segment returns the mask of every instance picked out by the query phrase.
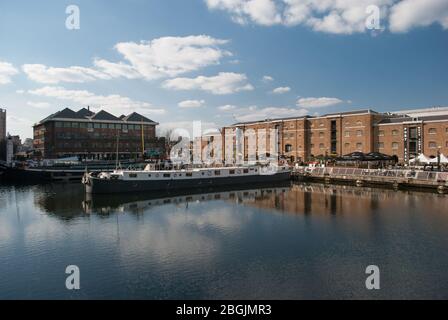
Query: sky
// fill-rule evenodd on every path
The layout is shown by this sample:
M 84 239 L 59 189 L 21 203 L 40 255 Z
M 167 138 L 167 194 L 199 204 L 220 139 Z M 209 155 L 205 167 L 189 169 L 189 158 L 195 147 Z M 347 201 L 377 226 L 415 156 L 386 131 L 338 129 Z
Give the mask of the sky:
M 313 115 L 368 108 L 378 111 L 388 111 L 436 106 L 448 106 L 448 0 L 171 0 L 84 0 L 80 1 L 48 0 L 33 1 L 3 0 L 0 4 L 0 108 L 8 110 L 7 130 L 24 138 L 32 137 L 32 125 L 50 114 L 67 107 L 77 110 L 87 106 L 96 111 L 103 109 L 118 116 L 136 111 L 160 123 L 158 132 L 174 128 L 190 128 L 193 121 L 201 120 L 204 128 L 219 127 L 237 122 L 303 115 Z

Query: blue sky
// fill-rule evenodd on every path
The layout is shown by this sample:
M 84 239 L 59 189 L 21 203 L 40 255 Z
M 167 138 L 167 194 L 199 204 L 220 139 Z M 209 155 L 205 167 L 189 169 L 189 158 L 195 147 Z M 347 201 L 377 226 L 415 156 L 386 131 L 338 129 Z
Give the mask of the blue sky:
M 117 1 L 98 0 L 74 1 L 18 1 L 0 2 L 0 107 L 8 110 L 8 130 L 23 137 L 32 137 L 31 125 L 49 114 L 66 107 L 78 109 L 88 104 L 95 109 L 103 108 L 118 115 L 136 110 L 159 122 L 162 128 L 182 127 L 194 120 L 202 120 L 206 126 L 221 126 L 240 120 L 250 120 L 307 114 L 311 115 L 352 109 L 369 108 L 381 111 L 448 105 L 448 0 L 380 0 L 360 1 L 316 0 L 179 0 L 149 1 L 139 0 Z M 365 29 L 366 6 L 375 3 L 381 11 L 380 30 Z M 66 7 L 76 4 L 80 11 L 80 30 L 66 29 Z

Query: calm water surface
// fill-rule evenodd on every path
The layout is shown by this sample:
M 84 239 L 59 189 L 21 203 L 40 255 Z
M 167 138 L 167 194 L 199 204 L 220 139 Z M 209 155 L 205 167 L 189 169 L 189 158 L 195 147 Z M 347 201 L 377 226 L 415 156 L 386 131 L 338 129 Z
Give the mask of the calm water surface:
M 448 298 L 448 196 L 426 193 L 335 186 L 309 185 L 282 186 L 235 191 L 216 190 L 194 195 L 120 195 L 86 198 L 79 184 L 53 184 L 40 186 L 20 186 L 0 185 L 0 299 L 38 298 L 77 299 L 81 298 L 122 299 L 301 299 L 324 298 L 340 299 L 415 298 Z M 381 290 L 368 292 L 365 287 L 365 268 L 372 264 L 378 265 L 381 271 Z M 76 292 L 65 290 L 66 265 L 78 265 L 81 271 L 81 290 Z

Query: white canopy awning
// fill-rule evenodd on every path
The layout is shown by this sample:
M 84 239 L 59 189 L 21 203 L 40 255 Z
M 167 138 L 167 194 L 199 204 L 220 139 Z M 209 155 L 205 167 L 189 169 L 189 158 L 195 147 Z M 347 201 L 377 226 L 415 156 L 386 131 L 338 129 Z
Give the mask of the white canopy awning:
M 441 154 L 440 157 L 440 163 L 444 164 L 448 163 L 448 158 L 443 154 Z M 432 164 L 437 164 L 438 162 L 438 160 L 436 156 L 435 158 L 431 159 L 430 162 Z
M 430 163 L 431 159 L 430 158 L 425 156 L 424 154 L 421 154 L 415 158 L 410 160 L 409 162 L 412 163 L 418 162 L 421 163 Z

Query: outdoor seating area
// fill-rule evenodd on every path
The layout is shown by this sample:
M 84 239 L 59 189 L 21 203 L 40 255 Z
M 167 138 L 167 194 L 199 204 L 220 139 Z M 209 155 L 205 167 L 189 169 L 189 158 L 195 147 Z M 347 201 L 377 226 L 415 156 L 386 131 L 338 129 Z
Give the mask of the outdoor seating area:
M 386 167 L 391 165 L 395 165 L 398 161 L 398 158 L 395 156 L 390 156 L 382 153 L 376 152 L 365 153 L 359 152 L 355 152 L 339 157 L 335 159 L 335 163 L 337 166 L 362 167 L 369 167 L 367 168 L 376 167 Z

